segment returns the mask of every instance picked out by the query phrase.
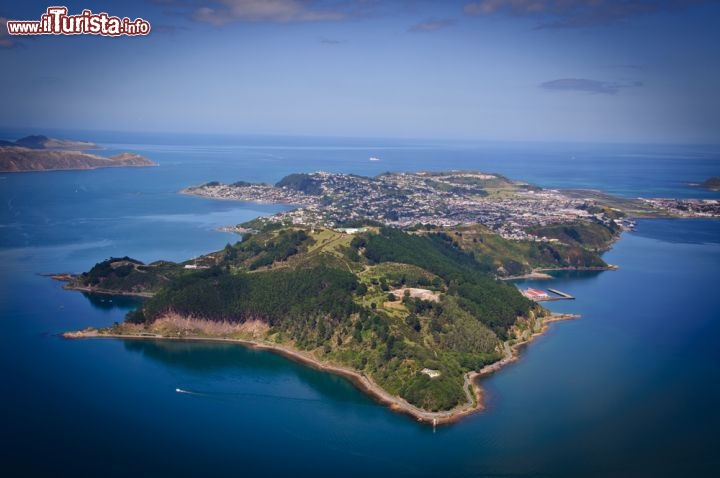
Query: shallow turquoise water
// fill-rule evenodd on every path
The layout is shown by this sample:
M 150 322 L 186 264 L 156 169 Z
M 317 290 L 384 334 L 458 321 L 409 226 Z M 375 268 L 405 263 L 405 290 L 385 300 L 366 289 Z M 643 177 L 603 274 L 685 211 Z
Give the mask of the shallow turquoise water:
M 117 322 L 137 303 L 128 299 L 93 297 L 62 290 L 60 284 L 37 274 L 62 271 L 78 272 L 111 255 L 130 255 L 147 261 L 161 258 L 179 260 L 222 247 L 236 237 L 212 229 L 276 211 L 281 207 L 203 200 L 174 194 L 179 188 L 212 179 L 275 181 L 290 171 L 326 169 L 371 174 L 386 170 L 462 168 L 496 171 L 551 187 L 590 186 L 631 195 L 696 195 L 679 178 L 696 180 L 720 171 L 718 157 L 712 150 L 656 149 L 632 151 L 559 146 L 532 153 L 520 147 L 436 145 L 408 148 L 398 142 L 380 147 L 365 143 L 348 148 L 334 142 L 275 147 L 259 140 L 248 148 L 227 139 L 215 146 L 202 137 L 189 146 L 176 138 L 142 138 L 142 144 L 128 145 L 129 136 L 81 137 L 141 152 L 162 164 L 157 168 L 2 175 L 0 225 L 0 307 L 2 391 L 0 397 L 5 443 L 0 449 L 1 460 L 20 475 L 98 476 L 159 475 L 274 476 L 284 474 L 324 476 L 505 476 L 631 476 L 714 475 L 720 466 L 715 454 L 720 416 L 720 302 L 715 279 L 720 267 L 720 221 L 643 220 L 635 233 L 625 234 L 605 259 L 621 267 L 615 272 L 559 274 L 553 282 L 532 282 L 572 293 L 578 300 L 553 302 L 553 310 L 581 313 L 582 319 L 557 324 L 523 351 L 521 360 L 482 382 L 488 397 L 488 411 L 434 432 L 373 402 L 342 379 L 310 370 L 267 352 L 250 351 L 234 345 L 105 340 L 67 341 L 56 336 L 62 331 Z M 578 166 L 579 151 L 601 163 Z M 370 155 L 382 157 L 381 162 L 367 162 Z M 548 163 L 562 173 L 545 170 Z M 622 164 L 619 172 L 606 165 Z

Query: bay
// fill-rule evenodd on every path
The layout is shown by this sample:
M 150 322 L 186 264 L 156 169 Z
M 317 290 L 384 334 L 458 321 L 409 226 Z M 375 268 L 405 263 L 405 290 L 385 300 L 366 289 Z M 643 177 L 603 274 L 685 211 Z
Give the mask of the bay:
M 143 260 L 182 260 L 222 247 L 238 237 L 214 229 L 278 211 L 283 207 L 200 199 L 176 194 L 184 186 L 212 180 L 274 182 L 290 172 L 324 170 L 361 174 L 408 170 L 479 169 L 551 187 L 591 187 L 624 196 L 720 197 L 715 193 L 687 186 L 720 172 L 720 147 L 701 146 L 456 143 L 375 139 L 269 138 L 186 136 L 59 131 L 57 135 L 100 142 L 108 152 L 136 151 L 159 163 L 157 168 L 0 174 L 0 306 L 2 391 L 0 401 L 7 444 L 0 448 L 1 459 L 19 475 L 140 476 L 277 476 L 291 473 L 300 476 L 498 476 L 634 476 L 715 475 L 720 465 L 717 458 L 720 392 L 720 298 L 715 291 L 720 262 L 720 222 L 712 220 L 646 220 L 620 240 L 604 257 L 621 268 L 611 272 L 559 273 L 552 282 L 520 282 L 519 286 L 553 287 L 573 294 L 578 300 L 554 302 L 551 309 L 582 314 L 581 320 L 559 323 L 523 350 L 521 360 L 482 382 L 488 398 L 487 411 L 434 431 L 375 403 L 343 379 L 313 371 L 272 354 L 230 345 L 106 340 L 68 341 L 57 336 L 63 331 L 111 324 L 137 305 L 133 299 L 91 296 L 65 291 L 42 273 L 83 271 L 106 257 L 128 255 Z M 21 136 L 21 132 L 5 131 L 3 137 Z

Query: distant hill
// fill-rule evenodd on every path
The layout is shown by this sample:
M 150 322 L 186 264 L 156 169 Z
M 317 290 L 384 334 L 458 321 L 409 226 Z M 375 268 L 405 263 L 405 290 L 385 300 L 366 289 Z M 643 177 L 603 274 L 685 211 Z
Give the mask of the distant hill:
M 13 145 L 33 149 L 60 149 L 81 151 L 91 149 L 96 149 L 99 147 L 94 143 L 83 141 L 78 141 L 52 138 L 42 135 L 32 135 L 16 140 Z
M 320 181 L 309 174 L 299 173 L 294 173 L 285 177 L 275 184 L 275 187 L 282 188 L 284 187 L 305 193 L 310 195 L 317 196 L 322 194 L 321 181 Z
M 529 228 L 530 232 L 539 237 L 545 237 L 558 240 L 560 243 L 589 249 L 595 251 L 607 250 L 615 240 L 621 229 L 611 221 L 607 224 L 577 221 L 573 223 L 567 223 L 553 224 L 545 226 Z
M 40 171 L 53 170 L 78 170 L 110 167 L 151 166 L 156 164 L 140 155 L 129 153 L 123 153 L 108 157 L 101 156 L 84 152 L 85 150 L 99 148 L 96 144 L 89 142 L 51 138 L 41 135 L 32 135 L 13 141 L 0 140 L 0 172 Z
M 700 186 L 709 189 L 713 191 L 720 191 L 720 176 L 716 176 L 708 179 L 700 184 Z

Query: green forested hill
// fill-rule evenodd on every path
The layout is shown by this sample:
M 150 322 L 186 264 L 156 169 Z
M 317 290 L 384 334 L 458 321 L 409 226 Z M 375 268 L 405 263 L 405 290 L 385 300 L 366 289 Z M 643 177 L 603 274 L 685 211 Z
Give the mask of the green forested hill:
M 193 266 L 207 269 L 187 269 L 181 264 L 159 263 L 145 265 L 128 258 L 105 261 L 77 279 L 81 285 L 98 284 L 105 289 L 154 291 L 154 296 L 146 301 L 144 306 L 128 315 L 127 321 L 151 329 L 157 320 L 171 314 L 226 323 L 263 322 L 267 327 L 263 339 L 312 352 L 319 359 L 353 368 L 367 375 L 386 390 L 426 410 L 447 410 L 468 400 L 463 390 L 464 375 L 502 357 L 502 343 L 519 316 L 532 319 L 542 310 L 520 295 L 515 287 L 493 279 L 482 263 L 453 243 L 446 234 L 414 234 L 390 228 L 380 228 L 353 235 L 327 229 L 313 230 L 289 227 L 260 233 L 193 262 Z M 425 368 L 441 372 L 434 379 L 421 372 Z
M 621 230 L 613 222 L 609 225 L 591 222 L 575 222 L 570 224 L 553 224 L 546 226 L 529 228 L 529 232 L 540 237 L 544 236 L 548 238 L 556 239 L 566 245 L 582 247 L 591 250 L 606 250 L 614 240 Z

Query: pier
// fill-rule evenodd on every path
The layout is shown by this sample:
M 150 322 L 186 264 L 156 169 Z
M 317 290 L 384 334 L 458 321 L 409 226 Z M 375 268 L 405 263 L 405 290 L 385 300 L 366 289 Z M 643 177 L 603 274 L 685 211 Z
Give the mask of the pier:
M 549 288 L 547 292 L 542 290 L 529 288 L 520 292 L 527 298 L 536 302 L 546 301 L 565 300 L 573 300 L 576 298 L 571 295 L 558 290 Z
M 559 296 L 557 299 L 559 300 L 562 299 L 574 300 L 576 298 L 575 297 L 568 294 L 555 289 L 549 288 L 548 291 Z

